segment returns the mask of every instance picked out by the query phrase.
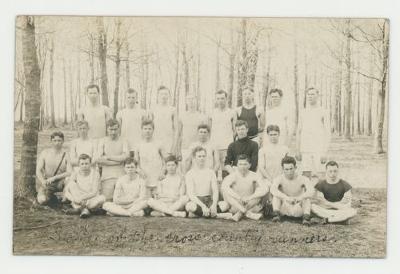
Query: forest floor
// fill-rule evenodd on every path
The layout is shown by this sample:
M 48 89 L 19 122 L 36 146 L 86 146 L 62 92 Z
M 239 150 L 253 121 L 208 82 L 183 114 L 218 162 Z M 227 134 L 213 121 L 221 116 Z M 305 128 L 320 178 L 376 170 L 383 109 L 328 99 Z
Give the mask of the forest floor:
M 314 225 L 306 228 L 296 220 L 286 220 L 281 223 L 274 223 L 267 219 L 256 221 L 243 220 L 238 223 L 223 220 L 162 218 L 154 217 L 128 218 L 101 216 L 93 216 L 85 221 L 75 216 L 66 216 L 59 210 L 47 208 L 32 208 L 31 204 L 23 200 L 14 199 L 14 215 L 13 252 L 17 255 L 123 255 L 146 256 L 284 256 L 317 257 L 384 257 L 386 253 L 386 155 L 372 155 L 372 137 L 359 137 L 350 142 L 334 137 L 329 153 L 329 158 L 337 160 L 341 166 L 341 176 L 354 186 L 353 197 L 353 206 L 357 208 L 358 214 L 349 225 Z M 14 168 L 15 178 L 18 178 L 22 132 L 16 129 L 15 134 Z M 50 132 L 46 131 L 40 134 L 39 143 L 39 151 L 48 146 Z M 66 146 L 74 134 L 70 131 L 66 131 Z

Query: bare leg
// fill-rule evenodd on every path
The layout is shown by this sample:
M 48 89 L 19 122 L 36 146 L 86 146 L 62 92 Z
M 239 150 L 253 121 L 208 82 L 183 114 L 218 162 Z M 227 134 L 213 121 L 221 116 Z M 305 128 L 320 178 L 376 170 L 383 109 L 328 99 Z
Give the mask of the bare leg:
M 176 210 L 181 208 L 186 204 L 187 198 L 181 197 L 180 199 L 173 204 L 172 205 L 168 205 L 168 204 L 156 199 L 151 199 L 148 201 L 148 205 L 155 210 L 172 216 L 183 217 L 187 216 L 185 215 L 187 214 L 183 211 Z
M 89 209 L 93 209 L 101 207 L 101 206 L 106 200 L 105 196 L 101 195 L 99 195 L 92 198 L 87 201 L 87 208 Z

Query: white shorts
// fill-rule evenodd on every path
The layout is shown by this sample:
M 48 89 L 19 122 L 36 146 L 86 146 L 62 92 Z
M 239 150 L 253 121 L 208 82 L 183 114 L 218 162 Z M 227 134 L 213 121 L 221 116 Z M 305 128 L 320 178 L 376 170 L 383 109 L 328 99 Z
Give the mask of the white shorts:
M 280 210 L 281 215 L 283 215 L 291 217 L 302 217 L 303 215 L 303 210 L 302 205 L 300 202 L 293 204 L 289 203 L 285 201 L 282 201 L 281 207 Z

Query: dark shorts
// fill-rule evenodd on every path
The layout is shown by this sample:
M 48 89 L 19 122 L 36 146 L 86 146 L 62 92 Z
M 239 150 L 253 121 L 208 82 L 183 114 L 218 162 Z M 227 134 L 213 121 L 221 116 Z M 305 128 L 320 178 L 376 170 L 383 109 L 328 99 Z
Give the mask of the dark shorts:
M 197 196 L 198 199 L 205 204 L 209 209 L 213 202 L 211 195 L 207 195 L 209 196 Z M 203 212 L 201 207 L 198 204 L 194 214 L 198 216 L 203 216 Z M 222 212 L 218 204 L 217 206 L 217 213 L 221 213 Z

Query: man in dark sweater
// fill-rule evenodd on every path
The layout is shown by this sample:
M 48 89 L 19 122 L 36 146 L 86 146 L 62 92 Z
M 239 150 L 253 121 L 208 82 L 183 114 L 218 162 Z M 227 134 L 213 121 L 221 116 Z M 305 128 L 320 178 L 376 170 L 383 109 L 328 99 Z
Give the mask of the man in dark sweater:
M 230 144 L 228 147 L 227 155 L 225 159 L 225 167 L 226 171 L 230 174 L 235 170 L 237 163 L 237 157 L 242 154 L 244 154 L 248 156 L 250 160 L 250 170 L 256 173 L 258 161 L 258 144 L 254 141 L 250 140 L 247 135 L 248 131 L 248 126 L 247 122 L 242 120 L 238 120 L 235 124 L 235 128 L 237 136 L 237 140 Z

